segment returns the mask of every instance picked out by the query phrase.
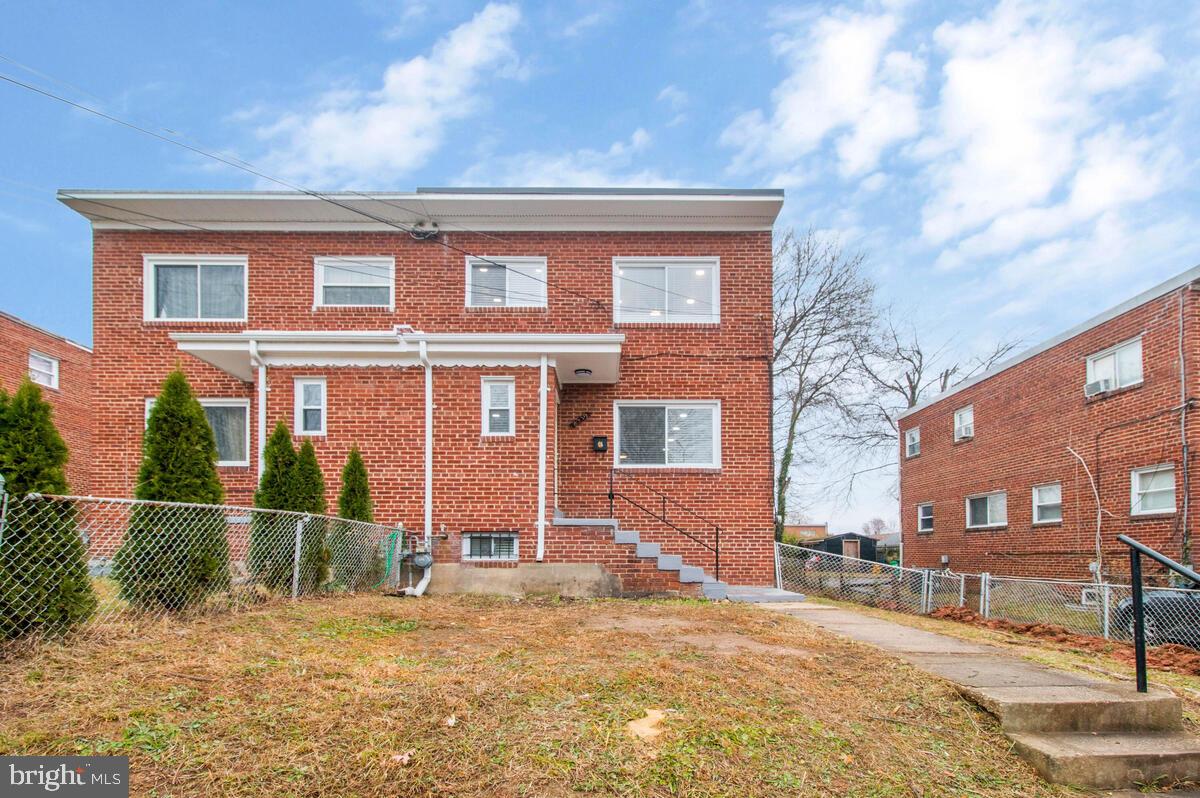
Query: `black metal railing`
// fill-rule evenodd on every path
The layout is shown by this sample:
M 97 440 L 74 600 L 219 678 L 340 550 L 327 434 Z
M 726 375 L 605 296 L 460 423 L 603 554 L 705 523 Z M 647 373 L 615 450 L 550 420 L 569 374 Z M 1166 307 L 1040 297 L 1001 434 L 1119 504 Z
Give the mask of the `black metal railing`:
M 617 518 L 617 505 L 630 507 L 637 510 L 692 541 L 713 554 L 714 574 L 716 579 L 720 580 L 720 540 L 721 530 L 718 524 L 651 485 L 634 477 L 625 470 L 613 468 L 609 470 L 607 492 L 559 492 L 563 496 L 587 496 L 607 501 L 608 518 Z M 630 485 L 642 492 L 638 496 Z M 697 527 L 703 528 L 704 532 L 697 532 Z
M 1130 551 L 1133 627 L 1137 692 L 1147 693 L 1145 618 L 1141 556 L 1145 555 L 1158 563 L 1192 582 L 1195 586 L 1200 587 L 1200 574 L 1153 549 L 1125 535 L 1118 535 L 1118 541 L 1128 546 Z

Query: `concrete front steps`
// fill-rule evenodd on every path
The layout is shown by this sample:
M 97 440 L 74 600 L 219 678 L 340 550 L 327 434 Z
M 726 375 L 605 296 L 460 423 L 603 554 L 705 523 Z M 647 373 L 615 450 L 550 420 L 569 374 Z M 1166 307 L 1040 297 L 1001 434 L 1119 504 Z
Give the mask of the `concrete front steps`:
M 647 594 L 669 592 L 717 600 L 726 598 L 729 585 L 710 576 L 702 567 L 685 564 L 681 555 L 662 553 L 661 544 L 641 541 L 639 531 L 622 530 L 615 519 L 579 519 L 555 517 L 552 525 L 563 528 L 591 529 L 593 535 L 604 535 L 623 555 L 622 560 L 635 561 L 632 569 L 616 563 L 603 563 L 620 572 L 624 591 L 633 594 Z
M 1183 731 L 1181 702 L 1172 692 L 1153 688 L 1146 694 L 1137 693 L 1132 684 L 1105 682 L 1049 668 L 1011 656 L 999 648 L 917 629 L 841 608 L 809 603 L 763 605 L 803 619 L 828 630 L 883 649 L 952 684 L 959 693 L 996 717 L 1004 734 L 1013 742 L 1013 751 L 1031 764 L 1046 781 L 1079 787 L 1108 790 L 1200 780 L 1200 739 Z

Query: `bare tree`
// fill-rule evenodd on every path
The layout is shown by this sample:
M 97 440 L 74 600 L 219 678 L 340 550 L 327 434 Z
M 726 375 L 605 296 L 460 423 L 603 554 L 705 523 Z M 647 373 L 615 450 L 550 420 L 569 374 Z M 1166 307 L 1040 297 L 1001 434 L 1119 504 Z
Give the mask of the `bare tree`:
M 874 336 L 856 352 L 855 371 L 859 379 L 855 397 L 844 400 L 844 425 L 835 437 L 849 462 L 855 464 L 842 479 L 842 491 L 847 497 L 853 491 L 855 479 L 863 473 L 895 469 L 897 461 L 900 414 L 927 399 L 982 374 L 1009 357 L 1020 344 L 1019 340 L 1002 340 L 983 355 L 966 360 L 950 358 L 951 341 L 930 350 L 912 326 L 900 327 L 890 315 L 880 317 Z
M 892 525 L 887 521 L 879 517 L 875 517 L 862 524 L 862 533 L 867 536 L 873 537 L 877 537 L 894 531 Z
M 772 377 L 774 383 L 776 446 L 776 536 L 781 535 L 783 524 L 797 512 L 789 508 L 794 470 L 804 455 L 802 445 L 808 435 L 821 427 L 824 414 L 842 412 L 844 384 L 855 378 L 861 353 L 870 345 L 871 332 L 875 322 L 873 282 L 862 274 L 863 258 L 862 254 L 845 255 L 836 242 L 822 242 L 811 230 L 803 236 L 786 233 L 775 252 L 774 287 L 774 352 Z

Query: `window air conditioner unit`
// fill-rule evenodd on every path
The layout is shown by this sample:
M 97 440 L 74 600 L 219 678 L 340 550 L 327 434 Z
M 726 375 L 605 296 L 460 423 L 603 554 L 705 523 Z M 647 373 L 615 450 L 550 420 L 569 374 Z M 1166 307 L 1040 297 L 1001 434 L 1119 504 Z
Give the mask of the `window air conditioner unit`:
M 1095 381 L 1086 384 L 1085 389 L 1085 396 L 1093 396 L 1111 390 L 1112 386 L 1111 380 L 1107 379 Z
M 973 423 L 959 427 L 957 437 L 960 439 L 964 439 L 973 438 Z

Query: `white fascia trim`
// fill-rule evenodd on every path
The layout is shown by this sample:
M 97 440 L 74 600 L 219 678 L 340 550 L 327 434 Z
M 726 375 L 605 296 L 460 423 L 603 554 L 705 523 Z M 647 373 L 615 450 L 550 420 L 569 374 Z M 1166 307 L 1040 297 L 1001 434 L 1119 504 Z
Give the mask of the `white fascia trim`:
M 905 418 L 971 387 L 1107 322 L 1127 312 L 1172 292 L 1200 278 L 1200 264 L 1188 270 L 1057 335 L 999 364 L 992 369 L 976 377 L 959 384 L 938 395 L 916 405 L 899 414 L 897 420 Z

